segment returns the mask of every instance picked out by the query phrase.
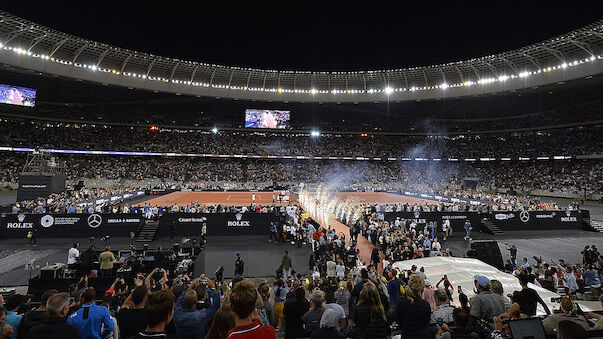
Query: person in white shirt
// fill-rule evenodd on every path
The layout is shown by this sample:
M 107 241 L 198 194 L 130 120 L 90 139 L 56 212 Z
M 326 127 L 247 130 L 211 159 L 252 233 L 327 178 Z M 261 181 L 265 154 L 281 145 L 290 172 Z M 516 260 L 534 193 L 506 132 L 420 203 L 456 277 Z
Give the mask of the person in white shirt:
M 445 221 L 444 219 L 442 226 L 442 230 L 444 234 L 444 236 L 443 240 L 447 240 L 448 237 L 451 236 L 451 229 L 450 222 L 447 218 Z
M 69 269 L 75 269 L 75 266 L 79 257 L 79 252 L 78 247 L 79 249 L 79 243 L 75 242 L 77 243 L 74 243 L 73 247 L 69 249 L 68 254 L 67 264 Z
M 441 250 L 441 244 L 439 243 L 437 238 L 435 238 L 433 242 L 431 247 L 432 251 L 430 252 L 430 256 L 435 256 L 436 254 L 436 252 L 440 252 Z

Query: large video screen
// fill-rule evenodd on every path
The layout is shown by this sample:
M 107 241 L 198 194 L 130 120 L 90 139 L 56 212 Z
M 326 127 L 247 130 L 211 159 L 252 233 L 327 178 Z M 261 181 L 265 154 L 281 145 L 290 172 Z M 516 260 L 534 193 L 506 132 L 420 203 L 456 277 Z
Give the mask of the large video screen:
M 36 90 L 29 88 L 0 84 L 0 103 L 32 107 L 35 106 Z
M 290 111 L 270 110 L 246 109 L 245 127 L 252 128 L 262 128 L 281 129 L 285 129 L 290 127 Z

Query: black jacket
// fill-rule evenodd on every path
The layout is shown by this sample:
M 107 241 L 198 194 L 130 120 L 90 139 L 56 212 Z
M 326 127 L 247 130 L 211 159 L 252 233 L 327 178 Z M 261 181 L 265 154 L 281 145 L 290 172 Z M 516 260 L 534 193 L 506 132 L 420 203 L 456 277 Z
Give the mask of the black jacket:
M 398 299 L 395 311 L 395 319 L 404 333 L 404 339 L 413 338 L 429 338 L 429 331 L 431 312 L 430 304 L 426 301 L 420 298 L 415 298 L 413 303 L 404 295 Z
M 354 315 L 354 319 L 355 324 L 359 327 L 363 334 L 365 339 L 376 338 L 386 338 L 390 335 L 391 331 L 389 326 L 385 319 L 381 316 L 375 317 L 375 321 L 373 325 L 371 325 L 370 307 L 366 304 L 361 304 L 356 307 Z
M 66 319 L 55 317 L 50 317 L 41 324 L 37 325 L 30 329 L 27 337 L 30 339 L 84 339 L 78 327 L 74 325 L 67 324 Z
M 297 302 L 293 297 L 293 300 L 287 298 L 285 302 L 283 311 L 285 319 L 285 338 L 299 338 L 308 337 L 309 333 L 304 329 L 302 320 L 302 316 L 308 311 L 310 306 L 308 301 L 304 299 L 302 302 Z
M 44 322 L 48 317 L 48 313 L 45 311 L 37 311 L 33 310 L 24 314 L 19 324 L 17 331 L 17 339 L 24 339 L 28 338 L 27 334 L 31 328 Z

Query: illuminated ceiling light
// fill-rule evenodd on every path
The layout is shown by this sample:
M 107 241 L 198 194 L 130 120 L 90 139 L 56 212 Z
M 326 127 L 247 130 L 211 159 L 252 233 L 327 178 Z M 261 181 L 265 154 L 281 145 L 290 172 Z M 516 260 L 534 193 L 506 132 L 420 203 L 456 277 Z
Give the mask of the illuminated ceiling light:
M 568 64 L 566 63 L 564 63 L 560 66 L 564 69 L 568 67 Z
M 387 86 L 384 90 L 384 92 L 388 95 L 394 92 L 394 89 L 393 88 L 388 86 L 388 88 Z
M 445 90 L 446 89 L 450 86 L 446 83 L 444 83 L 440 85 L 440 88 Z
M 503 82 L 509 79 L 509 76 L 505 75 L 503 75 L 499 77 L 498 80 L 502 82 Z
M 529 72 L 525 71 L 520 73 L 519 72 L 519 77 L 521 78 L 525 78 L 525 77 L 529 76 Z
M 589 60 L 592 61 L 594 61 L 596 59 L 594 55 L 592 56 L 591 56 Z M 0 47 L 2 47 L 2 45 L 0 42 Z
M 320 132 L 318 131 L 315 130 L 311 131 L 310 135 L 313 137 L 318 137 L 320 136 Z
M 90 68 L 94 71 L 98 70 L 97 69 L 97 66 L 96 65 L 92 65 Z
M 218 132 L 218 131 L 217 127 L 215 127 L 211 129 L 211 132 L 215 134 L 219 133 Z

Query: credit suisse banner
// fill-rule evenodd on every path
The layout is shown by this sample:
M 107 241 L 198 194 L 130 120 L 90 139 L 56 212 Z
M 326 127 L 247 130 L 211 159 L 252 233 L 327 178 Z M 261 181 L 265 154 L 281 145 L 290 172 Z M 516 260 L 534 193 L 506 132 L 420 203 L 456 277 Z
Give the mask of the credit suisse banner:
M 538 211 L 496 212 L 490 213 L 490 220 L 499 228 L 504 231 L 529 230 L 543 230 L 566 229 L 574 229 L 578 230 L 583 228 L 583 220 L 580 211 L 571 211 Z
M 37 237 L 42 238 L 65 238 L 100 237 L 109 235 L 113 237 L 129 237 L 131 232 L 137 233 L 138 228 L 143 224 L 144 219 L 141 215 L 135 214 L 98 214 L 3 214 L 0 218 L 0 237 L 5 238 L 25 238 L 28 232 L 35 228 Z
M 433 222 L 436 224 L 437 229 L 441 232 L 443 220 L 449 220 L 454 232 L 465 232 L 464 224 L 468 220 L 470 223 L 472 228 L 472 232 L 479 232 L 481 228 L 481 224 L 480 215 L 476 212 L 385 212 L 385 220 L 391 223 L 395 221 L 399 216 L 400 219 L 413 220 L 417 223 L 421 230 L 426 223 Z
M 269 235 L 271 222 L 278 222 L 279 216 L 272 213 L 198 213 L 194 214 L 188 213 L 170 213 L 162 215 L 159 221 L 160 225 L 157 236 L 168 236 L 173 229 L 176 236 L 197 236 L 201 234 L 202 223 L 206 223 L 207 231 L 207 236 L 229 236 L 252 235 Z
M 99 204 L 110 203 L 108 204 L 116 203 L 127 200 L 139 197 L 145 195 L 145 190 L 135 190 L 137 191 L 132 191 L 111 195 L 77 202 L 77 206 L 85 206 Z

